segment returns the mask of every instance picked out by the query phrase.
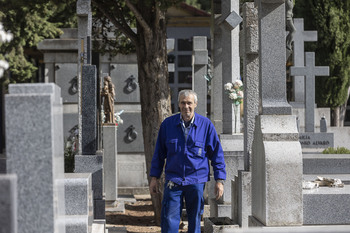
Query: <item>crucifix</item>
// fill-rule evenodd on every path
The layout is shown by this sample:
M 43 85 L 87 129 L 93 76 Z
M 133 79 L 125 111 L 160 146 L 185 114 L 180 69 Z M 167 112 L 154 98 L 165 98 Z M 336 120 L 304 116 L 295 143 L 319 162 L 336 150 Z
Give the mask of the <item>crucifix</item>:
M 315 66 L 315 52 L 305 52 L 305 66 L 303 67 L 295 66 L 291 67 L 291 76 L 305 76 L 305 132 L 314 132 L 315 119 L 314 118 L 315 91 L 315 76 L 329 76 L 329 66 Z

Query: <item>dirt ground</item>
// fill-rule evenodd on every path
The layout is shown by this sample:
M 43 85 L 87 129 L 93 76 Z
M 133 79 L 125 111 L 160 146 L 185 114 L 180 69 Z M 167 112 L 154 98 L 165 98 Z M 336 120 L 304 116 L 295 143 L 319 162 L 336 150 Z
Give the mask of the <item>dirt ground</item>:
M 136 201 L 135 203 L 131 202 L 125 202 L 125 213 L 115 212 L 106 212 L 106 221 L 107 227 L 126 227 L 127 233 L 153 233 L 161 231 L 160 227 L 155 225 L 153 208 L 151 200 L 147 195 L 142 197 L 137 197 Z M 188 231 L 185 229 L 181 229 L 179 232 L 183 233 Z

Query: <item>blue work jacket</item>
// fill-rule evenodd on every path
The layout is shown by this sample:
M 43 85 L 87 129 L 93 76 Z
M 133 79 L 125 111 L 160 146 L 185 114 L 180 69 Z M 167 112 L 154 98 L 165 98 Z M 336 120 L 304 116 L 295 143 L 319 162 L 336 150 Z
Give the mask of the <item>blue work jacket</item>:
M 150 176 L 159 178 L 162 173 L 165 161 L 166 161 L 165 172 L 165 179 L 180 185 L 186 185 L 207 182 L 210 178 L 209 160 L 213 168 L 214 176 L 215 180 L 220 179 L 226 180 L 226 175 L 224 158 L 224 154 L 217 134 L 215 128 L 209 119 L 200 115 L 195 113 L 194 121 L 188 133 L 187 140 L 185 140 L 180 114 L 176 114 L 165 119 L 161 125 L 158 133 L 158 137 L 154 154 L 152 160 Z

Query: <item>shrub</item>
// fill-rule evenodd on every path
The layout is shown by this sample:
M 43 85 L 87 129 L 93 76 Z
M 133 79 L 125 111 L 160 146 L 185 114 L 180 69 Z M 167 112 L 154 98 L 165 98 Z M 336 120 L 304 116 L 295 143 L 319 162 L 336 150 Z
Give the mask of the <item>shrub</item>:
M 335 148 L 331 147 L 326 149 L 321 153 L 326 154 L 350 154 L 350 150 L 344 147 L 339 147 Z

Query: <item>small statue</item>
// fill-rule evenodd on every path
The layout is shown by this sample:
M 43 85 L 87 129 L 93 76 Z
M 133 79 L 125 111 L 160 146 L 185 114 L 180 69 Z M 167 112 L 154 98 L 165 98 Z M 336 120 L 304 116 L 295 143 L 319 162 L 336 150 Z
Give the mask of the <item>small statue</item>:
M 294 35 L 296 31 L 296 29 L 293 23 L 293 0 L 286 0 L 285 3 L 286 24 L 286 30 L 289 32 L 286 39 L 286 47 L 289 53 L 290 52 L 291 54 L 292 50 L 292 43 Z
M 113 84 L 110 76 L 105 76 L 104 79 L 104 85 L 101 94 L 102 97 L 104 97 L 103 108 L 104 106 L 105 122 L 103 123 L 115 123 L 114 112 L 114 102 L 115 92 L 115 88 L 114 84 Z

